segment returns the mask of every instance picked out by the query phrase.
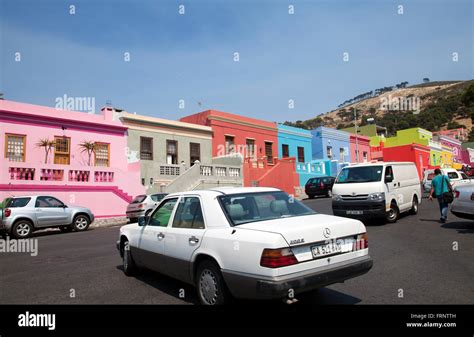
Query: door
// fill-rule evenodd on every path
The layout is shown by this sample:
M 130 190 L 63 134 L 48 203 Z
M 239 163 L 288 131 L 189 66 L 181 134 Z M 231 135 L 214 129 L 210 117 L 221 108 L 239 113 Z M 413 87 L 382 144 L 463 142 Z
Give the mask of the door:
M 71 221 L 69 217 L 68 211 L 64 204 L 56 198 L 48 196 L 40 196 L 36 198 L 35 209 L 35 213 L 37 221 L 38 227 L 43 227 L 63 225 L 69 224 Z
M 384 179 L 385 184 L 386 188 L 386 200 L 387 206 L 390 205 L 392 199 L 394 199 L 397 201 L 397 205 L 401 204 L 399 203 L 397 193 L 398 189 L 397 185 L 398 183 L 394 174 L 393 167 L 391 166 L 386 166 L 385 170 Z
M 164 273 L 166 266 L 164 254 L 164 240 L 167 234 L 167 227 L 172 214 L 177 202 L 178 198 L 171 198 L 163 201 L 159 207 L 151 214 L 145 226 L 142 227 L 138 242 L 138 255 L 139 263 L 153 270 Z
M 191 278 L 191 258 L 196 249 L 200 246 L 205 230 L 205 223 L 200 198 L 196 196 L 187 196 L 181 198 L 175 213 L 173 220 L 165 238 L 165 254 L 167 258 L 167 273 L 171 276 L 186 282 L 190 282 Z

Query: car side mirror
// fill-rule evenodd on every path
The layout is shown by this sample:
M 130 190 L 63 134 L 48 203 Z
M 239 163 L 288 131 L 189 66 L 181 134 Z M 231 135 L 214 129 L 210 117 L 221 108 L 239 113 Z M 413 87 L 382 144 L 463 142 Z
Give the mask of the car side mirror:
M 387 175 L 389 176 L 385 176 L 385 183 L 389 183 L 393 181 L 393 176 L 391 175 Z
M 68 206 L 64 204 L 63 203 L 62 208 L 68 208 Z
M 143 217 L 139 217 L 138 220 L 138 226 L 145 226 L 147 224 L 148 220 L 149 217 L 147 216 L 141 216 Z

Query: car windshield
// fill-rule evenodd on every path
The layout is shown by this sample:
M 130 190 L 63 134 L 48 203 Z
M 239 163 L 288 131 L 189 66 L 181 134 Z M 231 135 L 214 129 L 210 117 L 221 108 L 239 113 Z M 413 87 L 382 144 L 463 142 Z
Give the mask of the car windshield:
M 132 201 L 131 204 L 133 204 L 140 203 L 144 201 L 146 197 L 146 195 L 140 195 L 136 196 Z
M 218 198 L 225 213 L 233 225 L 240 225 L 246 223 L 282 218 L 316 214 L 313 210 L 303 204 L 286 193 L 281 191 L 269 192 L 247 193 L 231 195 L 223 195 Z
M 380 181 L 382 176 L 383 166 L 355 166 L 353 167 L 346 167 L 342 169 L 336 180 L 336 184 L 349 183 L 358 183 L 373 182 Z

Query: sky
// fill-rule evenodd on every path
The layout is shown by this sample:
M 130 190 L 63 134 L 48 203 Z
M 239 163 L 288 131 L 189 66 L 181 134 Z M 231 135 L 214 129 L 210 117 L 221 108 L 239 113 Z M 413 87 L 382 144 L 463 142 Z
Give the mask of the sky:
M 304 120 L 336 108 L 340 103 L 361 93 L 406 81 L 412 84 L 420 83 L 425 76 L 433 80 L 466 80 L 474 78 L 474 12 L 472 0 L 339 0 L 270 0 L 187 0 L 183 1 L 107 0 L 0 0 L 0 89 L 5 99 L 54 107 L 59 96 L 95 98 L 96 112 L 109 101 L 112 106 L 148 116 L 175 119 L 207 109 L 214 109 L 277 122 Z M 289 14 L 289 5 L 294 6 L 294 14 Z M 184 5 L 184 15 L 179 13 L 180 5 Z M 457 62 L 453 62 L 453 52 L 458 54 Z M 71 4 L 76 12 L 71 13 Z

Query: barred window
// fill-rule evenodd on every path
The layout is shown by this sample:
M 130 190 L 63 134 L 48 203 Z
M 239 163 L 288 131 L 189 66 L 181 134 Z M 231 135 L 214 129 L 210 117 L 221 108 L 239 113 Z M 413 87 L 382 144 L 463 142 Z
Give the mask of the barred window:
M 267 158 L 267 163 L 272 164 L 273 164 L 273 148 L 272 150 L 273 143 L 271 142 L 265 142 L 265 154 Z
M 5 156 L 9 161 L 20 162 L 25 162 L 25 151 L 26 135 L 20 135 L 6 134 L 5 147 Z
M 153 138 L 147 137 L 140 137 L 140 159 L 143 160 L 153 160 Z
M 109 167 L 110 165 L 110 144 L 106 143 L 95 143 L 95 166 Z
M 297 147 L 298 162 L 303 163 L 305 162 L 305 160 L 304 147 Z

